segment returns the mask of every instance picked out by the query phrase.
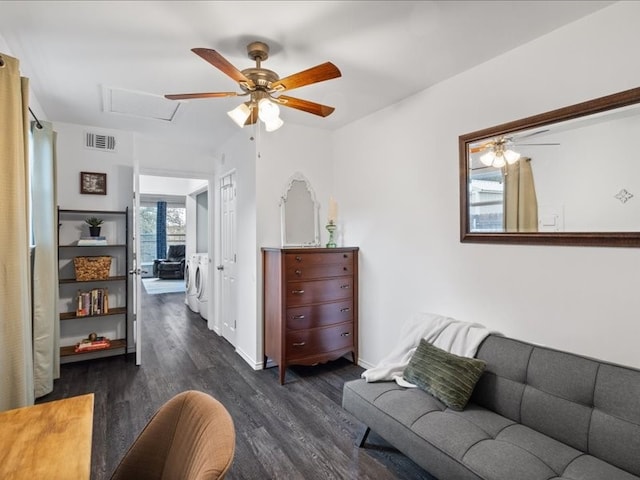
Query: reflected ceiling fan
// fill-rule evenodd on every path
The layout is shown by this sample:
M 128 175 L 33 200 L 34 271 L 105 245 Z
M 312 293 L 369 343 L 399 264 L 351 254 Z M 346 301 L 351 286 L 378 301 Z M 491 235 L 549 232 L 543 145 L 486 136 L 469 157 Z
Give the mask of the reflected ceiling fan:
M 481 162 L 488 167 L 502 168 L 507 164 L 514 164 L 520 159 L 521 155 L 510 147 L 517 146 L 544 146 L 561 145 L 558 143 L 522 143 L 516 140 L 516 136 L 500 136 L 490 140 L 482 142 L 474 146 L 470 146 L 469 151 L 472 154 L 487 151 L 479 157 Z M 518 140 L 527 138 L 550 131 L 547 129 L 538 131 L 517 137 Z
M 340 77 L 342 73 L 333 63 L 327 62 L 280 79 L 277 73 L 261 67 L 261 63 L 269 57 L 269 48 L 267 44 L 257 41 L 247 45 L 247 54 L 257 65 L 240 71 L 215 50 L 204 48 L 193 48 L 192 51 L 237 82 L 241 92 L 224 92 L 169 94 L 164 96 L 168 99 L 175 100 L 243 96 L 250 96 L 249 100 L 227 113 L 240 126 L 255 124 L 258 118 L 264 122 L 267 131 L 273 131 L 281 127 L 283 123 L 279 116 L 279 105 L 285 106 L 323 117 L 330 115 L 335 109 L 329 106 L 280 94 L 286 91 Z

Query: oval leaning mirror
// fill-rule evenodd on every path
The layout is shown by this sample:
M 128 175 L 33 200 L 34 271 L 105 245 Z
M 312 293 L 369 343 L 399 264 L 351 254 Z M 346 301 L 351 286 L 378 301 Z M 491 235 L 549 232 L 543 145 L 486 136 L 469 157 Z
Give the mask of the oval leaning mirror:
M 636 139 L 640 130 L 640 87 L 465 135 L 459 137 L 460 161 L 460 221 L 462 242 L 491 243 L 514 243 L 599 246 L 640 246 L 640 164 L 637 160 Z
M 319 230 L 319 206 L 316 200 L 314 192 L 308 180 L 301 173 L 296 173 L 289 181 L 280 202 L 282 247 L 312 247 L 320 245 Z

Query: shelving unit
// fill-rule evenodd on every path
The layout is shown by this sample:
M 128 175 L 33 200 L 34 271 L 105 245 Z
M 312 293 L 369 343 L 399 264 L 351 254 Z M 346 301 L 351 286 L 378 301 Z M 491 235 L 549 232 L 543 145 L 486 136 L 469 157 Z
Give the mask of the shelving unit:
M 128 254 L 128 208 L 122 211 L 80 210 L 59 209 L 58 214 L 59 317 L 60 323 L 60 351 L 61 363 L 66 363 L 109 356 L 126 354 L 128 349 L 128 296 L 129 286 L 128 267 L 129 263 Z M 112 260 L 108 278 L 76 281 L 73 259 L 79 256 L 110 256 Z M 107 313 L 78 316 L 76 308 L 78 292 L 109 287 L 109 309 Z M 101 230 L 101 235 L 106 237 L 107 245 L 76 245 L 77 241 L 83 236 L 88 236 L 88 227 L 84 220 L 91 216 L 96 216 L 104 220 Z M 92 332 L 110 339 L 110 347 L 98 350 L 75 352 L 75 346 Z

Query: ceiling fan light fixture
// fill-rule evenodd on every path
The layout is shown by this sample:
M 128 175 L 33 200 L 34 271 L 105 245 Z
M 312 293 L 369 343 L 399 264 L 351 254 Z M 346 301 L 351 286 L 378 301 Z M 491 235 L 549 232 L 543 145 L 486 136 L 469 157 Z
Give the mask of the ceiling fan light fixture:
M 265 122 L 265 130 L 268 132 L 272 132 L 278 129 L 283 126 L 284 123 L 283 120 L 278 117 L 277 117 L 273 119 Z
M 508 150 L 504 151 L 504 159 L 505 157 L 507 163 L 509 164 L 513 164 L 517 162 L 520 158 L 521 154 L 512 150 L 508 149 Z
M 258 103 L 258 116 L 265 124 L 279 118 L 280 110 L 278 106 L 273 102 L 266 98 L 261 98 Z
M 505 166 L 507 162 L 506 163 L 505 157 L 501 154 L 497 155 L 495 155 L 495 159 L 493 161 L 492 166 L 496 168 L 501 168 Z
M 251 109 L 246 103 L 242 103 L 232 110 L 227 113 L 230 118 L 240 127 L 242 128 L 247 120 L 251 114 Z
M 489 167 L 492 166 L 494 161 L 496 157 L 495 153 L 492 151 L 490 151 L 480 156 L 480 161 L 485 165 Z

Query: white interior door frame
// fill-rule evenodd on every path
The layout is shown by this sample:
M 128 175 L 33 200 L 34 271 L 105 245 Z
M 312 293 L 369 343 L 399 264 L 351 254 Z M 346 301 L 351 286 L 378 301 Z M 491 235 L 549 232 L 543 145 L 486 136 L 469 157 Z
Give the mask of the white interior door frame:
M 134 154 L 133 167 L 133 210 L 131 214 L 132 222 L 132 258 L 130 274 L 132 282 L 133 316 L 133 331 L 134 343 L 136 351 L 136 365 L 142 365 L 142 346 L 141 323 L 141 306 L 140 295 L 142 286 L 141 281 L 141 263 L 139 258 L 141 250 L 139 224 L 138 218 L 140 206 L 140 196 L 139 192 L 140 186 L 140 172 L 139 159 Z
M 162 169 L 142 168 L 138 167 L 134 180 L 134 186 L 139 192 L 139 177 L 142 175 L 175 178 L 186 178 L 207 180 L 208 190 L 210 192 L 216 191 L 212 188 L 215 180 L 213 175 L 201 172 L 181 171 Z M 208 240 L 209 252 L 215 251 L 215 239 L 212 233 L 213 224 L 212 223 L 212 212 L 214 209 L 214 195 L 208 194 L 209 223 Z M 208 292 L 209 304 L 214 296 L 216 282 L 209 271 L 208 279 L 214 279 L 209 281 L 207 286 Z M 140 195 L 138 192 L 137 197 L 137 201 L 134 206 L 136 215 L 139 211 L 140 205 Z M 138 311 L 138 324 L 140 327 L 144 319 L 144 314 Z M 209 328 L 213 329 L 214 321 L 210 318 L 207 323 Z M 141 275 L 137 275 L 137 281 L 141 288 Z M 136 352 L 138 353 L 141 349 L 138 342 Z M 136 172 L 135 160 L 134 162 L 134 172 Z M 137 238 L 139 238 L 138 232 L 136 232 Z

